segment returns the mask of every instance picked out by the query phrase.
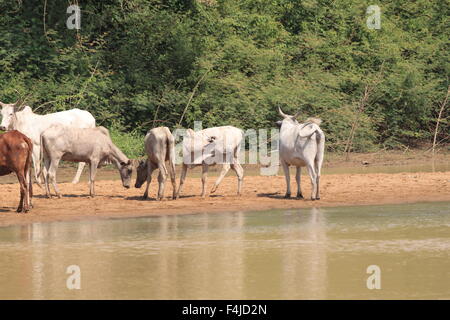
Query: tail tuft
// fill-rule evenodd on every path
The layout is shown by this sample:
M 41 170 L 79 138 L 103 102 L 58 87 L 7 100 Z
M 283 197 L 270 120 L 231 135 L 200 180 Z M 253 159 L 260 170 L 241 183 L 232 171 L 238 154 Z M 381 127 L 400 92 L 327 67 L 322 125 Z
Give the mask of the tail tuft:
M 315 124 L 319 126 L 320 126 L 320 125 L 322 122 L 323 121 L 319 118 L 309 117 L 311 118 L 308 118 L 306 122 L 314 123 Z

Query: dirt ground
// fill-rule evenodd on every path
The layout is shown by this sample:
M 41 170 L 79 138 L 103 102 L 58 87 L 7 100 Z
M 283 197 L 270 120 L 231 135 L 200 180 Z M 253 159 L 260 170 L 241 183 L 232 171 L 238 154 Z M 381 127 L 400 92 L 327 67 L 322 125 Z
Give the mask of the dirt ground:
M 60 183 L 59 187 L 64 195 L 62 199 L 44 197 L 43 190 L 35 186 L 34 208 L 28 214 L 19 214 L 15 212 L 19 199 L 19 187 L 17 183 L 8 183 L 0 185 L 0 226 L 38 222 L 61 221 L 88 219 L 133 217 L 148 216 L 254 210 L 263 210 L 275 208 L 298 208 L 358 205 L 389 204 L 434 201 L 450 201 L 450 171 L 442 172 L 398 173 L 390 174 L 380 173 L 358 174 L 326 174 L 321 176 L 321 201 L 309 201 L 311 187 L 309 179 L 306 175 L 302 175 L 302 191 L 307 200 L 284 199 L 285 181 L 283 176 L 245 176 L 244 181 L 243 196 L 236 196 L 237 182 L 236 176 L 230 174 L 223 181 L 216 193 L 203 199 L 200 196 L 202 181 L 198 178 L 187 178 L 182 196 L 177 200 L 166 199 L 162 201 L 154 201 L 157 189 L 157 178 L 153 179 L 150 189 L 150 199 L 145 201 L 141 199 L 145 187 L 138 189 L 134 188 L 126 189 L 122 187 L 120 180 L 104 180 L 96 181 L 97 197 L 88 198 L 88 186 L 85 181 L 75 185 L 68 183 Z M 169 197 L 173 191 L 169 179 L 166 185 L 165 196 Z M 292 194 L 296 194 L 295 178 L 291 176 Z M 211 188 L 216 177 L 212 176 L 208 179 L 208 189 Z

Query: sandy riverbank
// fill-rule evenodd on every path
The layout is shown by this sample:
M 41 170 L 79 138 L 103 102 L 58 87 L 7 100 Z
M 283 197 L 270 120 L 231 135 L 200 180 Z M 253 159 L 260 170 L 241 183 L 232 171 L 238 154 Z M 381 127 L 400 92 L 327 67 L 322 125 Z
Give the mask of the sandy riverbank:
M 199 178 L 187 178 L 181 199 L 174 201 L 169 199 L 158 202 L 154 200 L 157 187 L 157 179 L 153 179 L 150 191 L 151 199 L 146 201 L 141 200 L 144 189 L 122 188 L 120 180 L 102 180 L 96 182 L 97 197 L 93 199 L 87 197 L 88 185 L 82 182 L 76 185 L 69 183 L 61 183 L 60 188 L 64 195 L 62 199 L 46 199 L 41 189 L 35 187 L 34 209 L 28 214 L 17 214 L 15 210 L 19 199 L 18 184 L 2 184 L 0 191 L 0 226 L 38 222 L 61 221 L 88 219 L 151 216 L 174 214 L 184 214 L 250 210 L 264 210 L 274 208 L 298 208 L 385 204 L 390 204 L 432 201 L 450 201 L 450 172 L 420 173 L 372 174 L 333 174 L 323 175 L 321 181 L 322 199 L 318 201 L 290 199 L 284 199 L 285 183 L 283 176 L 247 176 L 244 180 L 243 196 L 239 197 L 235 195 L 237 181 L 233 175 L 226 177 L 215 194 L 204 199 L 200 198 L 201 182 Z M 302 176 L 302 193 L 309 198 L 310 192 L 309 177 Z M 169 180 L 166 189 L 166 196 L 171 195 L 172 189 Z M 215 177 L 208 179 L 208 186 L 211 187 Z M 292 180 L 293 194 L 295 194 L 295 182 Z

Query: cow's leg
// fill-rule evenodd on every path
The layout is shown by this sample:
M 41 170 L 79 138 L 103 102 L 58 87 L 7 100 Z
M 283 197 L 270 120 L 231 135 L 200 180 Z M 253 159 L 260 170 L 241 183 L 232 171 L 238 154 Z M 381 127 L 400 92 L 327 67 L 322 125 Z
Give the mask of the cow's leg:
M 52 159 L 50 166 L 48 170 L 48 175 L 47 173 L 48 178 L 47 185 L 50 181 L 52 184 L 57 197 L 61 199 L 61 195 L 58 187 L 56 181 L 56 173 L 60 160 L 60 158 L 55 158 L 57 159 Z
M 320 191 L 319 193 L 320 187 L 320 175 L 318 174 L 316 174 L 316 200 L 320 200 Z
M 27 166 L 26 166 L 24 170 L 24 175 L 23 173 L 24 179 L 25 191 L 24 198 L 23 212 L 28 212 L 30 209 L 30 198 L 29 189 L 30 191 L 29 176 Z
M 32 202 L 33 193 L 33 189 L 31 177 L 31 167 L 27 169 L 26 177 L 28 185 L 28 200 L 30 210 L 33 207 Z
M 172 199 L 176 199 L 176 177 L 175 164 L 174 162 L 170 162 L 169 167 L 169 172 L 172 185 L 173 189 L 173 194 Z
M 145 200 L 148 198 L 148 194 L 149 188 L 152 178 L 152 174 L 155 169 L 152 164 L 150 160 L 148 160 L 147 165 L 147 173 L 146 188 L 143 196 L 143 200 Z
M 91 161 L 89 165 L 89 178 L 90 196 L 92 199 L 95 195 L 95 178 L 98 165 L 98 162 L 94 161 Z
M 207 176 L 209 168 L 209 166 L 207 164 L 203 163 L 202 166 L 202 190 L 201 197 L 204 198 L 206 194 L 206 190 Z
M 44 185 L 47 198 L 51 198 L 51 194 L 49 185 L 48 172 L 50 165 L 50 159 L 46 158 L 44 158 L 44 161 L 42 171 L 45 167 L 45 174 L 43 174 L 44 180 Z
M 237 193 L 239 197 L 241 194 L 242 185 L 243 181 L 243 170 L 242 166 L 238 163 L 234 163 L 236 164 L 231 164 L 231 169 L 235 171 L 238 178 L 238 189 Z
M 284 174 L 285 174 L 286 186 L 286 191 L 285 198 L 290 198 L 291 196 L 290 181 L 290 177 L 289 166 L 285 161 L 281 159 L 280 161 L 283 168 Z
M 158 184 L 159 182 L 158 190 L 157 201 L 161 200 L 164 198 L 165 182 L 167 178 L 166 169 L 164 162 L 164 160 L 160 160 L 159 162 L 158 169 L 159 167 Z
M 303 196 L 301 190 L 301 167 L 296 167 L 296 174 L 297 192 L 297 198 L 299 199 L 303 199 Z
M 77 184 L 78 183 L 83 170 L 86 164 L 85 162 L 81 162 L 78 164 L 78 168 L 75 176 L 72 181 L 73 184 Z
M 317 190 L 317 175 L 315 170 L 313 164 L 309 163 L 307 163 L 307 167 L 309 175 L 311 180 L 312 188 L 311 196 L 311 200 L 316 200 Z
M 20 188 L 20 198 L 19 205 L 17 209 L 17 213 L 24 212 L 25 207 L 24 203 L 24 199 L 27 191 L 26 186 L 26 180 L 25 178 L 21 172 L 16 172 L 17 177 L 19 182 Z
M 33 143 L 32 158 L 32 159 L 34 170 L 35 179 L 37 184 L 41 187 L 41 179 L 40 177 L 42 173 L 42 175 L 46 175 L 47 173 L 44 166 L 42 167 L 42 171 L 41 173 L 40 154 L 40 145 L 34 144 Z
M 216 180 L 214 185 L 211 191 L 211 193 L 214 193 L 217 189 L 219 185 L 229 170 L 230 168 L 230 164 L 228 163 L 224 163 L 220 174 L 217 180 Z
M 186 177 L 187 169 L 188 168 L 186 164 L 183 163 L 182 168 L 181 174 L 180 177 L 180 184 L 178 188 L 177 194 L 176 195 L 176 199 L 178 199 L 180 194 Z

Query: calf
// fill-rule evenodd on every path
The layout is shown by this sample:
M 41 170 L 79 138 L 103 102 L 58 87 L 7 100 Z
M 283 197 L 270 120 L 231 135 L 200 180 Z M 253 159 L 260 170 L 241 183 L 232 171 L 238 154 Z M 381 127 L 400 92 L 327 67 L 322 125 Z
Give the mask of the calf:
M 178 198 L 186 177 L 187 169 L 202 165 L 202 192 L 201 196 L 205 198 L 206 190 L 206 179 L 209 165 L 223 164 L 222 170 L 211 191 L 211 194 L 215 192 L 224 177 L 230 168 L 235 171 L 238 178 L 238 195 L 240 195 L 243 181 L 243 169 L 239 162 L 239 156 L 243 135 L 242 130 L 231 126 L 223 126 L 210 128 L 195 132 L 191 129 L 188 129 L 183 141 L 183 163 L 179 186 L 176 197 Z
M 33 145 L 30 139 L 19 131 L 13 130 L 0 135 L 0 176 L 6 175 L 13 172 L 16 174 L 20 185 L 20 203 L 16 211 L 25 213 L 29 211 L 32 206 L 31 162 Z
M 147 134 L 144 141 L 145 145 L 145 149 L 148 159 L 140 161 L 137 170 L 137 176 L 135 186 L 136 188 L 140 188 L 145 181 L 147 181 L 146 188 L 142 199 L 147 199 L 149 186 L 151 181 L 151 175 L 154 170 L 158 168 L 159 172 L 158 180 L 159 184 L 157 200 L 161 200 L 164 196 L 164 186 L 169 172 L 173 188 L 173 200 L 176 196 L 175 165 L 175 140 L 169 129 L 166 127 L 159 127 L 150 130 Z M 168 171 L 164 162 L 169 161 L 169 169 Z
M 103 127 L 89 128 L 75 128 L 57 124 L 50 127 L 43 132 L 41 136 L 41 158 L 47 171 L 47 175 L 44 175 L 44 179 L 47 197 L 51 197 L 49 185 L 49 181 L 52 183 L 57 196 L 61 197 L 59 190 L 56 183 L 56 172 L 60 160 L 75 162 L 85 162 L 89 164 L 90 172 L 89 178 L 90 186 L 90 196 L 94 198 L 95 194 L 94 184 L 96 172 L 98 167 L 108 160 L 112 161 L 116 166 L 120 174 L 123 186 L 129 189 L 132 172 L 132 163 L 119 148 L 112 143 L 108 129 Z

